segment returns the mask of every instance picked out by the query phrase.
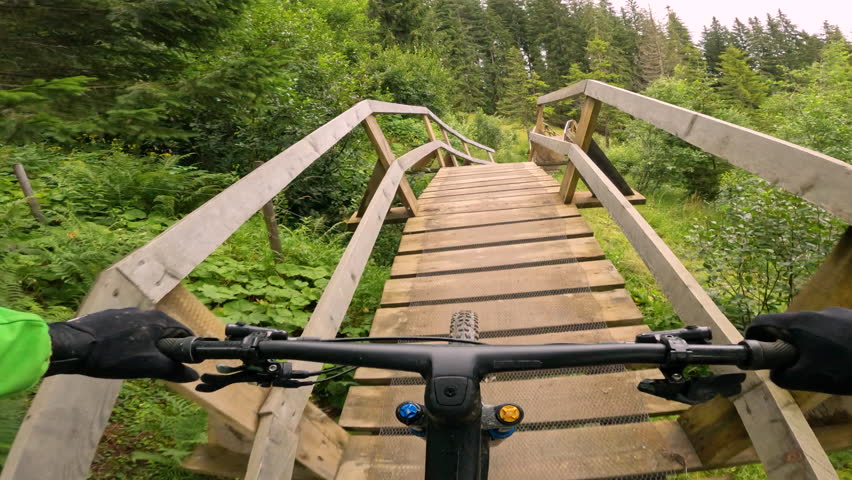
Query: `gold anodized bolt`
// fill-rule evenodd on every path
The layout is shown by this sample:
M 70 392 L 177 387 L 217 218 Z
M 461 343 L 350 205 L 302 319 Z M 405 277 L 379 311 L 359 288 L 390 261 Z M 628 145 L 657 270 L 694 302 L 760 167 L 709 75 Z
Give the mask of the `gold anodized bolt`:
M 506 423 L 514 423 L 519 420 L 521 415 L 520 410 L 517 406 L 508 404 L 501 407 L 498 413 L 499 419 Z

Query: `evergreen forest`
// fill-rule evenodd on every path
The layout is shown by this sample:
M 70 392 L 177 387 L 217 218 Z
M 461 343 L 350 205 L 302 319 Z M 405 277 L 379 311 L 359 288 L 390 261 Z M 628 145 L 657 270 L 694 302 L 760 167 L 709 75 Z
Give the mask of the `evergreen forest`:
M 675 10 L 653 11 L 634 0 L 617 9 L 607 0 L 0 0 L 0 306 L 38 314 L 50 322 L 71 319 L 98 272 L 142 245 L 247 173 L 364 98 L 426 106 L 463 135 L 496 149 L 497 162 L 527 161 L 527 132 L 536 121 L 536 97 L 584 79 L 595 79 L 765 133 L 852 164 L 852 36 L 827 20 L 820 31 L 806 31 L 780 10 L 726 24 L 709 17 L 701 32 L 690 32 Z M 633 187 L 648 198 L 641 211 L 740 330 L 757 314 L 782 311 L 828 253 L 847 226 L 826 212 L 641 121 L 604 106 L 594 135 Z M 251 219 L 183 283 L 222 319 L 280 328 L 298 334 L 306 323 L 351 236 L 344 222 L 359 206 L 377 157 L 362 129 L 356 129 L 274 198 L 283 250 L 280 260 L 269 249 L 262 216 Z M 179 463 L 206 435 L 204 410 L 152 381 L 126 381 L 91 470 L 91 479 L 203 479 L 181 469 Z M 641 260 L 602 208 L 582 211 L 652 329 L 674 328 L 681 323 Z M 402 233 L 400 225 L 384 226 L 341 330 L 341 336 L 367 336 Z M 378 119 L 395 152 L 401 153 L 428 141 L 421 118 L 386 115 Z M 0 452 L 4 459 L 35 390 L 0 401 Z M 315 388 L 313 400 L 332 416 L 339 414 L 351 376 Z M 579 113 L 579 104 L 565 102 L 545 110 L 546 128 L 557 131 Z M 43 217 L 34 217 L 12 167 L 24 166 Z M 739 480 L 766 478 L 760 466 L 745 466 L 721 472 Z M 852 478 L 852 450 L 830 456 L 843 478 Z M 417 193 L 429 182 L 428 172 L 409 177 Z

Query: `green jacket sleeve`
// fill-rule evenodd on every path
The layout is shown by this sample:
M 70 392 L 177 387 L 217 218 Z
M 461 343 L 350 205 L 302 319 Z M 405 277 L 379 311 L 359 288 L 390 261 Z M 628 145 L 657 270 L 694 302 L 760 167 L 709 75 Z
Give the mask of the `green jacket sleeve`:
M 35 384 L 47 370 L 51 353 L 51 343 L 46 322 L 37 315 L 0 308 L 0 397 L 25 390 Z

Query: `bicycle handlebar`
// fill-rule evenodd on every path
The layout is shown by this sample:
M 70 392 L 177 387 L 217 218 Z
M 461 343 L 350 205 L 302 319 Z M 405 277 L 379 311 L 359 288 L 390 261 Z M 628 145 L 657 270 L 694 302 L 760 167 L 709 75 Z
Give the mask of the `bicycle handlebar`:
M 647 343 L 554 344 L 530 345 L 460 345 L 356 344 L 331 342 L 314 339 L 263 340 L 251 345 L 243 342 L 194 337 L 161 339 L 157 347 L 170 358 L 183 363 L 197 363 L 209 359 L 284 359 L 415 372 L 426 376 L 437 368 L 462 375 L 485 374 L 517 370 L 530 370 L 629 363 L 651 364 L 734 365 L 745 370 L 770 369 L 790 365 L 796 361 L 798 354 L 794 346 L 781 341 L 772 343 L 746 340 L 736 345 L 704 345 L 690 344 L 686 350 L 675 351 L 665 344 Z

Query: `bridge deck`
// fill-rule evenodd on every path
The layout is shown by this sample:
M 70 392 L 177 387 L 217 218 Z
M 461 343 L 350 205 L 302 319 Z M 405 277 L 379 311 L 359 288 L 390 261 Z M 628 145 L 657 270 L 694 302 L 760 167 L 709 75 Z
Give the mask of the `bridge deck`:
M 478 313 L 481 338 L 495 344 L 566 342 L 628 341 L 647 328 L 641 324 L 641 314 L 624 288 L 624 281 L 604 254 L 575 206 L 561 203 L 556 181 L 532 162 L 442 169 L 418 200 L 418 217 L 409 219 L 370 335 L 447 335 L 451 313 L 468 309 Z M 699 467 L 700 462 L 676 420 L 650 421 L 652 416 L 677 414 L 685 406 L 639 393 L 635 387 L 640 379 L 661 377 L 658 371 L 638 366 L 499 374 L 482 385 L 485 403 L 517 402 L 525 408 L 526 418 L 520 433 L 492 448 L 490 479 L 607 478 L 661 472 L 676 472 Z M 351 436 L 337 479 L 393 478 L 421 479 L 425 442 L 410 435 L 400 435 L 400 426 L 393 416 L 393 408 L 403 400 L 422 400 L 424 387 L 420 378 L 406 373 L 359 368 L 355 379 L 362 385 L 351 388 L 339 423 L 350 431 L 369 434 Z

